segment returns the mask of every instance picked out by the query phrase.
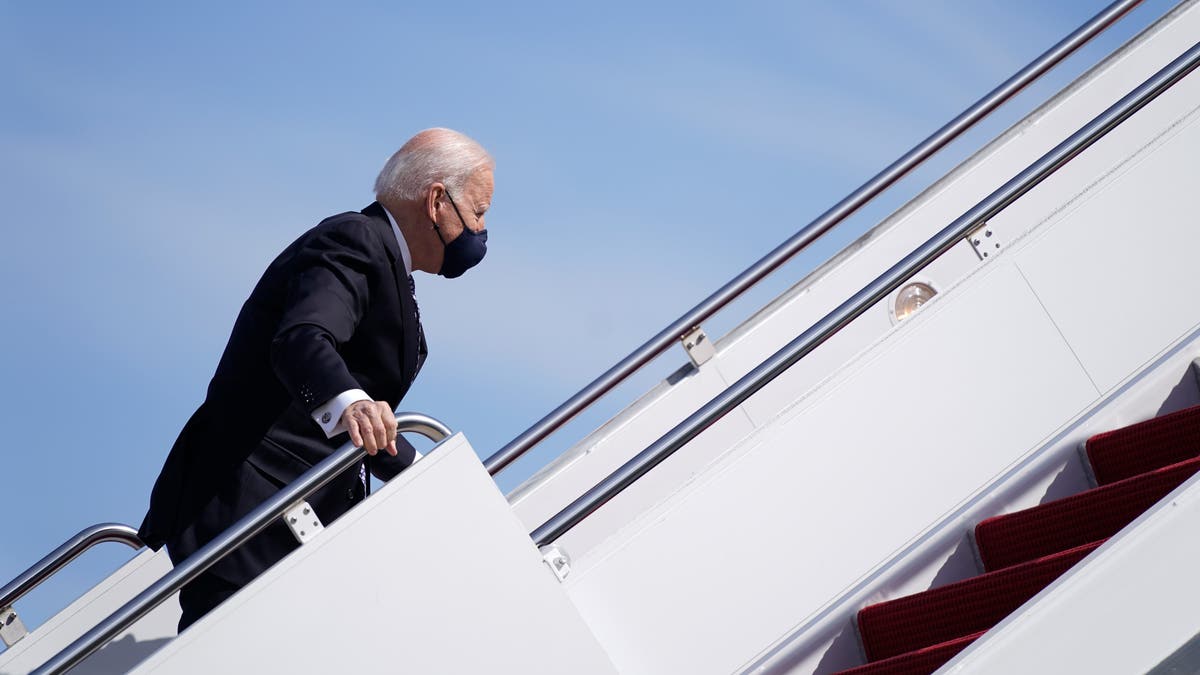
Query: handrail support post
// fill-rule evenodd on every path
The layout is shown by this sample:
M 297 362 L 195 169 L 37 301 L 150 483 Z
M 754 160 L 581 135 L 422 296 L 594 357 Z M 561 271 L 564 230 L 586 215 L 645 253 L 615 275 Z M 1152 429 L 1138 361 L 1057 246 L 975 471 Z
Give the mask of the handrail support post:
M 716 355 L 715 347 L 701 326 L 697 325 L 681 336 L 680 341 L 693 366 L 698 368 Z
M 312 539 L 318 533 L 324 529 L 323 524 L 311 506 L 307 501 L 299 501 L 286 511 L 281 518 L 284 523 L 289 529 L 299 544 L 303 545 Z
M 7 606 L 0 609 L 0 640 L 4 643 L 6 648 L 11 647 L 27 635 L 28 631 L 12 606 Z

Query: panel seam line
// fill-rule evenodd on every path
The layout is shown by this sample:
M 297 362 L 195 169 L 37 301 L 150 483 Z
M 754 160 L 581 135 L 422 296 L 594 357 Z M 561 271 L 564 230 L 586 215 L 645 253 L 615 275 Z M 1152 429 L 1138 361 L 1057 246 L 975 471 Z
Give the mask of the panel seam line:
M 1018 264 L 1014 261 L 1013 266 L 1027 286 L 1050 322 L 1054 327 L 1065 345 L 1077 362 L 1083 372 L 1095 390 L 1097 395 L 1101 395 L 1102 393 L 1088 369 L 1067 338 L 1059 325 L 1047 308 L 1035 289 Z

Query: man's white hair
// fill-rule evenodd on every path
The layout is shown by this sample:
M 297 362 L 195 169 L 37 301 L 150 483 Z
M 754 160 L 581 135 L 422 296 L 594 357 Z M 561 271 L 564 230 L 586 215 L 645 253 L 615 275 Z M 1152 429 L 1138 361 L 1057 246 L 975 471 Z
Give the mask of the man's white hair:
M 479 143 L 459 132 L 444 128 L 431 128 L 418 133 L 393 154 L 379 174 L 374 185 L 378 201 L 412 200 L 420 199 L 434 182 L 441 182 L 453 193 L 461 193 L 466 182 L 476 171 L 486 167 L 494 169 L 494 160 Z

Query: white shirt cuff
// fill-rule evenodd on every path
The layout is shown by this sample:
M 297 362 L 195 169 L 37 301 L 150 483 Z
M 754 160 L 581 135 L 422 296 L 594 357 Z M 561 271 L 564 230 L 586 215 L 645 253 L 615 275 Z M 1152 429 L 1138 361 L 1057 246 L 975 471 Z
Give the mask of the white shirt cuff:
M 312 415 L 314 422 L 320 426 L 329 439 L 347 430 L 345 425 L 341 420 L 342 415 L 347 407 L 356 402 L 363 400 L 372 400 L 362 389 L 352 389 L 344 392 L 331 399 L 316 409 Z

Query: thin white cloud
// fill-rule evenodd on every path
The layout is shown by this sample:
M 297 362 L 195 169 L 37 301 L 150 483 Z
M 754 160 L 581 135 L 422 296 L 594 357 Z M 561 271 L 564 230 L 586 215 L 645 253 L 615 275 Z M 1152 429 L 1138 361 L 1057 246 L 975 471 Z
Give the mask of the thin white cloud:
M 631 74 L 626 66 L 600 67 L 588 83 L 598 97 L 613 101 L 637 101 L 637 107 L 624 107 L 630 115 L 652 115 L 670 127 L 682 126 L 707 139 L 721 138 L 749 153 L 775 160 L 792 158 L 854 171 L 877 169 L 880 149 L 894 146 L 897 132 L 909 136 L 916 122 L 876 106 L 852 90 L 839 89 L 815 82 L 797 84 L 770 72 L 726 64 L 705 62 L 701 56 L 681 51 L 665 61 L 688 64 L 686 68 L 645 70 Z

